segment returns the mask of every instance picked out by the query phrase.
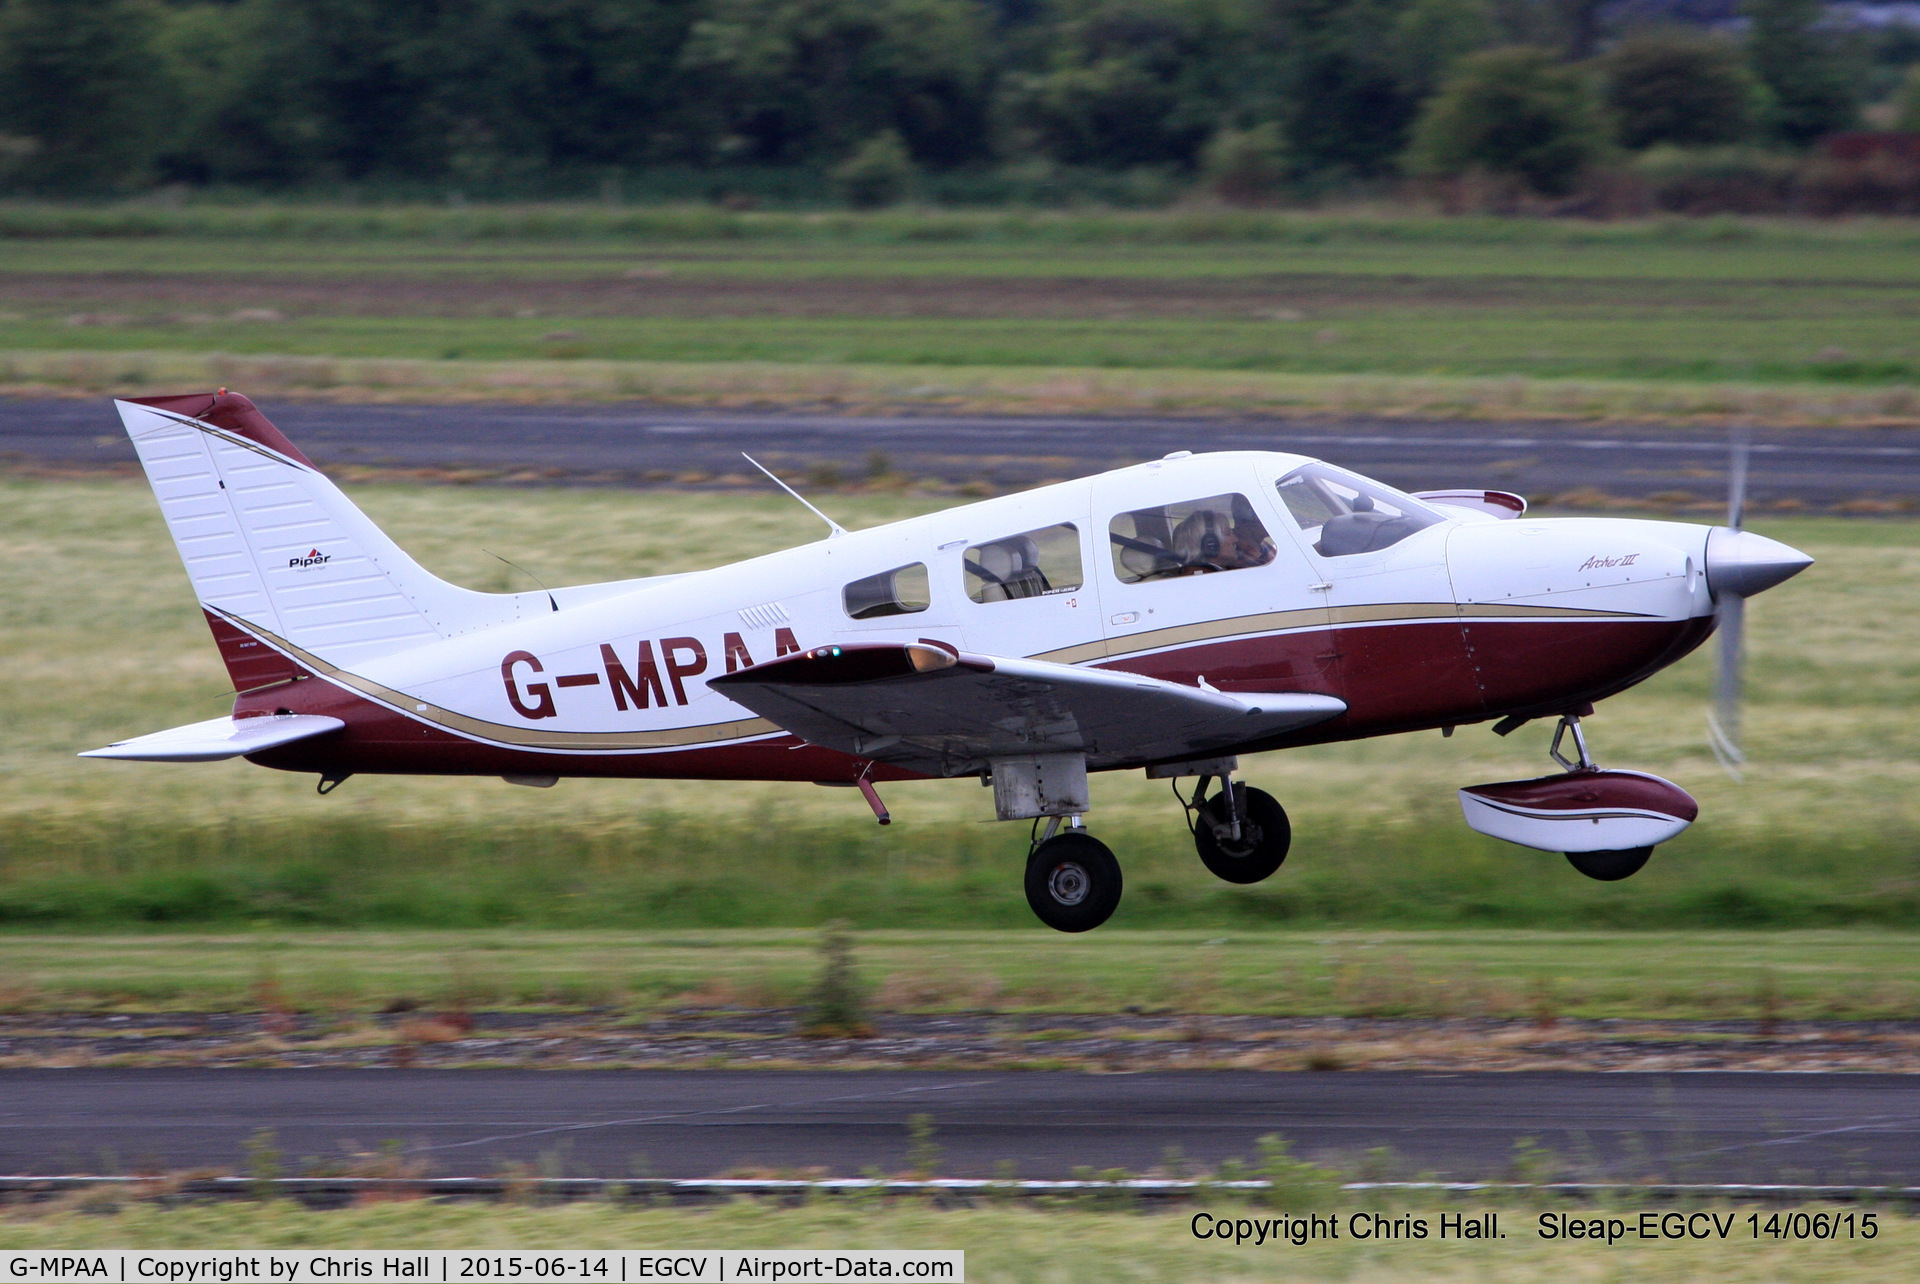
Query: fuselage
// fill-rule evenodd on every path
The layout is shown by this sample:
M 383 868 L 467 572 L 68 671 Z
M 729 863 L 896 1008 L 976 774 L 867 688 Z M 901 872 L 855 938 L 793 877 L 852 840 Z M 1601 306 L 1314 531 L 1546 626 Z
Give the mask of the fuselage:
M 285 770 L 845 781 L 865 770 L 876 779 L 910 774 L 801 742 L 708 687 L 707 679 L 827 643 L 924 640 L 959 651 L 1120 669 L 1227 692 L 1307 692 L 1345 700 L 1346 714 L 1243 752 L 1507 718 L 1556 714 L 1621 691 L 1687 654 L 1713 631 L 1705 525 L 1614 518 L 1502 519 L 1423 503 L 1295 454 L 1239 452 L 1170 458 L 847 534 L 711 570 L 555 595 L 558 609 L 341 667 L 267 636 L 312 676 L 241 695 L 236 712 L 323 713 L 346 721 L 344 733 L 255 755 L 254 761 Z M 1208 538 L 1231 545 L 1197 569 L 1164 550 Z M 1303 476 L 1336 501 L 1330 514 L 1300 499 Z

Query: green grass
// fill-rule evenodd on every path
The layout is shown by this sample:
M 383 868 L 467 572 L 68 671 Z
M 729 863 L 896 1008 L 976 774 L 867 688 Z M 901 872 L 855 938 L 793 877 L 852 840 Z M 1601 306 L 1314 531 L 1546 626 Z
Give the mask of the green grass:
M 0 237 L 23 240 L 142 240 L 168 236 L 212 240 L 432 241 L 448 245 L 496 241 L 774 242 L 885 246 L 957 244 L 1073 246 L 1111 244 L 1167 246 L 1248 243 L 1311 246 L 1350 242 L 1386 246 L 1469 245 L 1493 247 L 1558 246 L 1685 247 L 1711 244 L 1787 250 L 1848 244 L 1893 249 L 1920 247 L 1920 235 L 1909 220 L 1857 219 L 1825 222 L 1764 218 L 1662 219 L 1603 223 L 1485 216 L 1441 217 L 1394 207 L 1329 212 L 1190 209 L 1171 211 L 947 211 L 905 208 L 876 212 L 745 212 L 701 206 L 610 207 L 583 203 L 532 203 L 465 206 L 246 202 L 218 197 L 178 207 L 140 201 L 101 205 L 0 202 Z
M 743 1201 L 702 1211 L 613 1208 L 595 1202 L 549 1208 L 389 1203 L 316 1213 L 281 1204 L 78 1211 L 73 1200 L 54 1211 L 18 1211 L 0 1225 L 0 1250 L 115 1248 L 684 1248 L 887 1248 L 964 1249 L 968 1281 L 1142 1282 L 1290 1280 L 1313 1281 L 1473 1281 L 1477 1284 L 1516 1284 L 1574 1279 L 1745 1282 L 1895 1280 L 1920 1273 L 1920 1222 L 1881 1212 L 1876 1239 L 1777 1243 L 1745 1239 L 1747 1208 L 1735 1208 L 1737 1236 L 1726 1242 L 1543 1241 L 1536 1232 L 1536 1210 L 1524 1205 L 1500 1206 L 1501 1240 L 1320 1241 L 1253 1246 L 1194 1239 L 1189 1208 L 1147 1214 L 1063 1208 L 938 1211 L 917 1204 L 877 1210 L 847 1203 L 783 1209 Z M 1431 1232 L 1441 1211 L 1478 1213 L 1496 1205 L 1486 1200 L 1443 1205 L 1426 1202 L 1377 1206 L 1389 1213 L 1427 1216 Z M 1271 1217 L 1275 1213 L 1219 1199 L 1205 1206 L 1221 1216 Z M 1338 1196 L 1308 1211 L 1346 1215 L 1368 1206 Z M 1642 1206 L 1592 1208 L 1592 1215 L 1634 1217 Z
M 76 750 L 222 713 L 229 688 L 147 490 L 139 483 L 0 481 L 0 642 L 11 684 L 0 714 L 0 922 L 21 927 L 228 924 L 595 928 L 799 927 L 842 915 L 867 928 L 1033 927 L 1017 882 L 1025 829 L 991 823 L 987 797 L 973 781 L 919 782 L 886 790 L 898 823 L 882 831 L 847 793 L 790 785 L 570 780 L 551 792 L 516 789 L 494 780 L 357 777 L 328 799 L 314 797 L 311 780 L 235 763 L 183 766 L 79 761 Z M 1561 859 L 1506 846 L 1464 830 L 1452 792 L 1462 784 L 1541 773 L 1548 728 L 1536 726 L 1503 740 L 1480 729 L 1312 748 L 1251 760 L 1247 774 L 1290 808 L 1297 838 L 1285 871 L 1260 887 L 1233 888 L 1203 875 L 1167 789 L 1130 773 L 1096 777 L 1092 825 L 1123 857 L 1129 889 L 1113 928 L 1252 928 L 1327 924 L 1624 928 L 1920 926 L 1920 663 L 1910 643 L 1920 564 L 1920 524 L 1797 518 L 1760 526 L 1821 558 L 1816 568 L 1752 606 L 1748 783 L 1728 782 L 1705 749 L 1703 719 L 1712 661 L 1702 653 L 1605 706 L 1588 725 L 1600 760 L 1673 777 L 1702 800 L 1703 819 L 1629 883 L 1602 886 L 1576 876 Z M 556 584 L 691 569 L 814 537 L 813 519 L 779 496 L 376 486 L 355 489 L 372 516 L 437 572 L 484 589 L 516 583 L 489 548 Z M 828 506 L 853 526 L 950 502 L 911 494 L 836 495 Z
M 1916 318 L 1920 236 L 1908 223 L 1571 226 L 1514 221 L 1264 215 L 735 215 L 711 211 L 223 209 L 70 209 L 0 206 L 0 350 L 187 353 L 477 361 L 582 360 L 844 366 L 1214 372 L 1907 389 L 1920 371 Z M 277 323 L 227 319 L 262 307 L 284 315 Z
M 137 324 L 77 329 L 57 319 L 0 322 L 0 349 L 110 352 L 176 349 L 183 342 L 234 355 L 506 361 L 549 358 L 614 361 L 1157 369 L 1315 374 L 1382 374 L 1451 377 L 1828 384 L 1874 386 L 1911 383 L 1920 371 L 1920 347 L 1907 303 L 1829 295 L 1802 307 L 1789 290 L 1775 297 L 1734 306 L 1646 304 L 1584 310 L 1545 300 L 1485 311 L 1341 304 L 1300 319 L 1113 320 L 870 318 L 618 318 L 316 317 L 269 325 L 211 324 L 190 329 Z
M 1119 1012 L 1243 1013 L 1279 1016 L 1534 1017 L 1544 1010 L 1571 1018 L 1910 1020 L 1920 1013 L 1920 963 L 1911 934 L 1873 931 L 1605 931 L 1173 930 L 1108 929 L 1077 939 L 1028 924 L 1016 931 L 872 930 L 856 936 L 856 969 L 884 1011 Z M 545 931 L 518 927 L 470 931 L 295 931 L 257 926 L 254 930 L 0 934 L 0 1008 L 16 1011 L 254 1011 L 270 988 L 279 1001 L 309 1011 L 370 1011 L 406 998 L 427 1006 L 616 1010 L 639 1016 L 677 1007 L 797 1007 L 819 975 L 818 933 L 803 930 Z

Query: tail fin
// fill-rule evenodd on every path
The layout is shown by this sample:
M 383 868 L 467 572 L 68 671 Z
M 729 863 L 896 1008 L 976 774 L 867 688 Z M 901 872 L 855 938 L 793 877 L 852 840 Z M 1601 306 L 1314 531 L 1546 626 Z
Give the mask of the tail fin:
M 400 550 L 245 397 L 222 390 L 218 393 L 131 399 L 116 402 L 237 688 L 243 691 L 296 675 L 295 664 L 261 643 L 285 643 L 341 666 L 513 619 L 528 611 L 548 609 L 545 595 L 494 595 L 463 589 L 433 576 Z

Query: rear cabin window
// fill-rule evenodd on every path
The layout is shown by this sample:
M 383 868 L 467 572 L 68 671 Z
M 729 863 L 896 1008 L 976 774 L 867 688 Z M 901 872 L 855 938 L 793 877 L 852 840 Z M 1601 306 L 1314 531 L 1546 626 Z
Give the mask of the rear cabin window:
M 1444 519 L 1409 497 L 1355 475 L 1318 464 L 1301 467 L 1277 483 L 1278 494 L 1319 555 L 1328 558 L 1375 551 L 1392 546 L 1416 532 Z
M 856 621 L 922 612 L 929 608 L 931 600 L 928 570 L 924 564 L 917 562 L 848 583 L 843 590 L 843 605 L 848 616 Z
M 1124 583 L 1177 578 L 1266 565 L 1277 555 L 1274 543 L 1243 494 L 1227 494 L 1119 514 L 1110 521 L 1109 536 L 1115 575 Z
M 969 547 L 963 558 L 968 595 L 974 602 L 985 603 L 1077 591 L 1084 583 L 1079 535 L 1076 525 L 1063 523 Z

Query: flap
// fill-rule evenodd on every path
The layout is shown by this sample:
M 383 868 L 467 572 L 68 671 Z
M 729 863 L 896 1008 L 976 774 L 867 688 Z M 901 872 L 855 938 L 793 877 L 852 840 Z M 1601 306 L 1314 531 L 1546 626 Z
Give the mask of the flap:
M 83 752 L 82 757 L 164 762 L 216 761 L 245 755 L 342 729 L 346 725 L 342 719 L 316 715 L 285 714 L 238 719 L 222 717 L 118 742 L 104 748 Z
M 1103 768 L 1206 755 L 1339 716 L 1347 705 L 1335 697 L 1302 693 L 1229 694 L 1117 671 L 958 653 L 925 644 L 872 643 L 820 647 L 709 680 L 710 687 L 814 744 L 934 775 L 958 775 L 981 769 L 993 758 L 1049 753 L 1085 753 L 1090 767 Z

